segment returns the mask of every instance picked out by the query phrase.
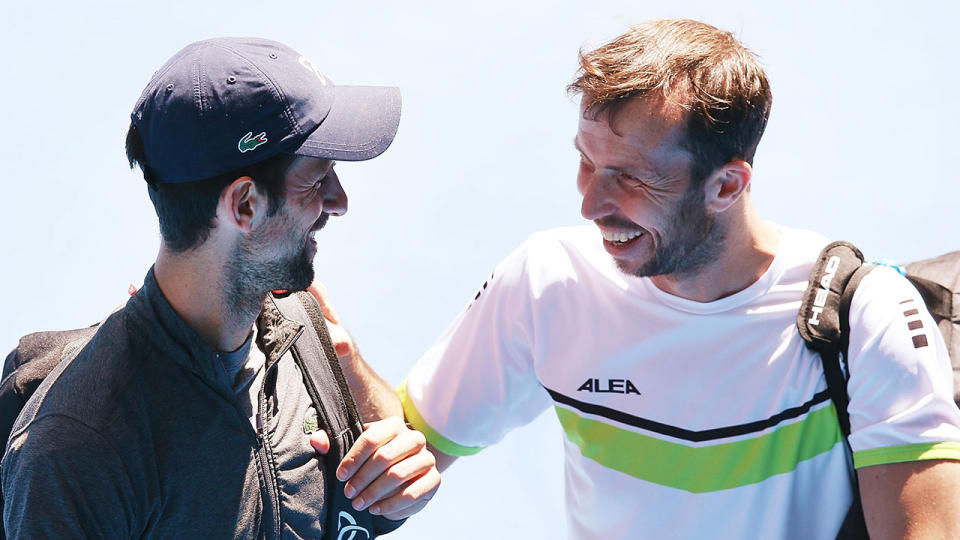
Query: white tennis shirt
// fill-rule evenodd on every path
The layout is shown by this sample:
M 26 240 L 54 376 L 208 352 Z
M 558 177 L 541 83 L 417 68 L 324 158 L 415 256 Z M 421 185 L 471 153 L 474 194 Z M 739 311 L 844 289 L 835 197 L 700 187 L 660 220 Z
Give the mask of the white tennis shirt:
M 408 420 L 438 449 L 452 455 L 468 455 L 490 446 L 552 405 L 565 432 L 566 505 L 572 538 L 834 538 L 851 502 L 853 467 L 927 459 L 960 459 L 960 412 L 953 402 L 950 361 L 940 335 L 913 287 L 892 269 L 878 267 L 863 280 L 852 301 L 849 381 L 852 463 L 828 395 L 819 357 L 806 348 L 794 324 L 812 264 L 828 240 L 814 233 L 783 228 L 780 247 L 769 269 L 751 286 L 731 296 L 704 304 L 663 293 L 648 279 L 623 275 L 603 248 L 599 231 L 593 225 L 539 232 L 503 261 L 475 298 L 412 370 L 399 389 Z

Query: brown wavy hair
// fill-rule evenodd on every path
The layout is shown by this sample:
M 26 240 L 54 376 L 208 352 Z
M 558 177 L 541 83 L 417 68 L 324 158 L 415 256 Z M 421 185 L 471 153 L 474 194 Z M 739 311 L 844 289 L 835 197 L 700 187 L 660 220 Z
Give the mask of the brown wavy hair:
M 682 144 L 693 156 L 692 177 L 698 184 L 717 168 L 734 159 L 740 159 L 751 163 L 769 117 L 772 96 L 766 75 L 757 58 L 730 33 L 701 22 L 682 19 L 668 19 L 636 25 L 609 43 L 590 51 L 579 51 L 580 68 L 567 90 L 571 95 L 582 94 L 583 117 L 595 120 L 605 113 L 612 130 L 614 117 L 630 99 L 659 96 L 684 109 L 686 118 L 686 133 Z

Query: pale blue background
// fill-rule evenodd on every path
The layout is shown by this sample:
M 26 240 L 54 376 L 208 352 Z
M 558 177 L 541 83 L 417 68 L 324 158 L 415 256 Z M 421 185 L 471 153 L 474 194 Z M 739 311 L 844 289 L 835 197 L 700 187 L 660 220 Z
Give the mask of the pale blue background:
M 19 336 L 32 330 L 74 327 L 94 322 L 123 300 L 130 283 L 139 285 L 159 246 L 156 221 L 140 177 L 126 168 L 122 146 L 130 109 L 152 72 L 185 43 L 219 35 L 254 35 L 283 40 L 308 56 L 336 83 L 400 85 L 405 105 L 396 143 L 381 157 L 365 164 L 340 164 L 338 171 L 350 198 L 350 214 L 332 222 L 319 238 L 318 271 L 370 363 L 395 384 L 473 294 L 499 260 L 536 229 L 582 223 L 574 180 L 577 156 L 571 145 L 577 122 L 576 104 L 565 96 L 580 45 L 601 43 L 634 22 L 669 16 L 698 18 L 734 32 L 763 58 L 775 96 L 769 128 L 756 158 L 753 195 L 762 215 L 785 225 L 815 228 L 829 236 L 856 241 L 868 255 L 904 261 L 958 248 L 954 228 L 957 197 L 959 47 L 955 39 L 959 8 L 951 2 L 810 2 L 600 1 L 572 3 L 491 0 L 483 2 L 258 2 L 61 2 L 7 3 L 0 21 L 0 134 L 0 282 L 4 287 L 0 348 L 11 349 Z M 563 536 L 561 431 L 549 413 L 502 443 L 454 466 L 432 504 L 392 538 L 554 538 Z

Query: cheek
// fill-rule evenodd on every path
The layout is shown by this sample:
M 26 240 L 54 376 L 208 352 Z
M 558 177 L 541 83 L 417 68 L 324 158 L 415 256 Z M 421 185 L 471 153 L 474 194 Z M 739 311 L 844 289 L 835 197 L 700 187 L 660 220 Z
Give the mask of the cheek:
M 299 214 L 303 216 L 313 216 L 313 219 L 316 219 L 324 209 L 324 198 L 318 193 L 306 202 L 306 204 L 299 209 Z
M 323 209 L 323 200 L 318 193 L 310 193 L 296 198 L 293 200 L 288 200 L 288 205 L 287 210 L 291 218 L 295 221 L 307 220 L 309 219 L 316 220 Z
M 620 210 L 626 218 L 642 226 L 647 227 L 657 228 L 657 224 L 662 223 L 665 213 L 663 209 L 642 194 L 625 192 L 625 190 L 617 190 L 615 195 L 612 195 L 613 202 Z

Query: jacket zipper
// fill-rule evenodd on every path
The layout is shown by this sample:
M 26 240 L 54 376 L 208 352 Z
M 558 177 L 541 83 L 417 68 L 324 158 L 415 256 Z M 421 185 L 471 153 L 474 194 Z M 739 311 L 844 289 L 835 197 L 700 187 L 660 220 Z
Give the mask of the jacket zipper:
M 264 413 L 266 402 L 264 391 L 269 372 L 275 368 L 284 354 L 289 350 L 292 345 L 304 331 L 302 327 L 291 340 L 290 339 L 280 353 L 276 355 L 277 360 L 268 366 L 264 373 L 260 388 L 256 418 L 258 446 L 257 450 L 265 486 L 264 490 L 266 494 L 265 506 L 269 506 L 268 511 L 271 517 L 272 533 L 268 538 L 280 538 L 281 534 L 280 505 L 280 498 L 278 488 L 276 466 L 273 456 L 273 450 L 265 430 Z
M 271 534 L 266 538 L 280 538 L 279 498 L 277 492 L 275 473 L 272 460 L 269 455 L 273 451 L 264 432 L 262 415 L 259 411 L 256 417 L 257 425 L 258 450 L 260 466 L 262 470 L 262 475 L 265 485 L 263 490 L 266 495 L 264 503 L 265 509 L 269 514 L 272 527 Z

